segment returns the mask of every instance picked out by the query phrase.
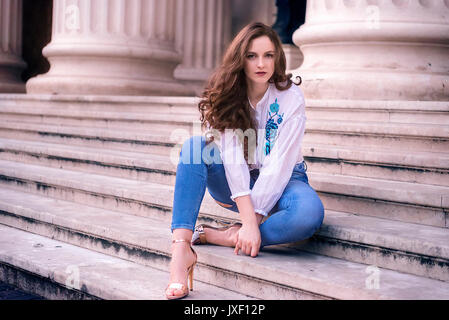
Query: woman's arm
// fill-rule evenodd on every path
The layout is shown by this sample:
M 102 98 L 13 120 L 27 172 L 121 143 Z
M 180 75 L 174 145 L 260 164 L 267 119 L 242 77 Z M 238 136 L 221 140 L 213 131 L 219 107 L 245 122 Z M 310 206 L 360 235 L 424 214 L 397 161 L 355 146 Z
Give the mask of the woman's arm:
M 247 224 L 250 225 L 258 225 L 257 217 L 255 212 L 254 209 L 250 195 L 244 195 L 246 196 L 242 196 L 235 198 L 235 201 L 237 205 L 240 215 L 241 220 L 243 225 Z
M 250 195 L 246 195 L 239 197 L 235 198 L 236 203 L 239 210 L 240 215 L 242 223 L 242 226 L 239 231 L 238 235 L 238 239 L 235 248 L 235 253 L 238 254 L 239 250 L 242 250 L 245 254 L 250 255 L 253 257 L 257 256 L 260 248 L 261 240 L 259 226 L 263 217 L 262 215 L 256 213 L 254 209 Z

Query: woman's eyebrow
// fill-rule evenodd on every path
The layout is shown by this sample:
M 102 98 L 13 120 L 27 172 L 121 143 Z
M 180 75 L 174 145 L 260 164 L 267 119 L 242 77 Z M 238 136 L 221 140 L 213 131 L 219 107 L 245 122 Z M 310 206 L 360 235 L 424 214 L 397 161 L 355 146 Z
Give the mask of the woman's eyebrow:
M 271 50 L 264 53 L 270 53 L 270 52 L 274 53 L 276 51 L 273 50 Z M 249 51 L 246 53 L 250 53 L 257 54 L 256 52 Z

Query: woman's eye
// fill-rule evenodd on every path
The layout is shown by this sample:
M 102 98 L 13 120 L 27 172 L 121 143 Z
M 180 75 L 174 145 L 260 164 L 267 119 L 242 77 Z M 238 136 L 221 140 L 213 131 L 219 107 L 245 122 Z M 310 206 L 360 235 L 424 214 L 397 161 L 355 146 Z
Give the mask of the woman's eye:
M 274 54 L 269 53 L 265 55 L 268 57 L 271 58 L 275 57 L 274 56 Z M 255 56 L 252 54 L 247 55 L 246 57 L 251 59 L 252 58 Z

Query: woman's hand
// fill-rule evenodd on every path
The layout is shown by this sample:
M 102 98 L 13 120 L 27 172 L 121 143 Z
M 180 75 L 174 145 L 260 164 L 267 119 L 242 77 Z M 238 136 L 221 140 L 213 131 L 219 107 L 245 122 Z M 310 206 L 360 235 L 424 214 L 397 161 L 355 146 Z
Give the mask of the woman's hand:
M 251 255 L 253 257 L 257 257 L 260 247 L 261 241 L 261 237 L 259 228 L 259 224 L 243 224 L 238 233 L 237 237 L 237 241 L 234 252 L 238 254 L 240 250 L 247 255 Z
M 259 228 L 263 216 L 255 212 L 250 195 L 243 195 L 245 196 L 236 197 L 235 200 L 236 201 L 242 223 L 242 226 L 239 231 L 237 235 L 237 241 L 235 247 L 235 254 L 238 254 L 240 249 L 244 253 L 253 257 L 257 256 L 260 249 L 261 241 L 261 236 Z

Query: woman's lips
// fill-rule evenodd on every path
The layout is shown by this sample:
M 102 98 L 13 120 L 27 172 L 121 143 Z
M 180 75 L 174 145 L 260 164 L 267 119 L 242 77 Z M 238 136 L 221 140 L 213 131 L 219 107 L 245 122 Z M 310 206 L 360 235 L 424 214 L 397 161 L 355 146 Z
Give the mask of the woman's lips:
M 263 76 L 267 73 L 265 72 L 257 72 L 255 73 L 259 76 Z

